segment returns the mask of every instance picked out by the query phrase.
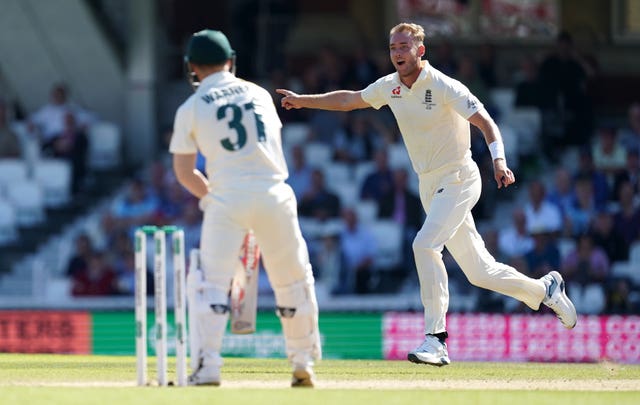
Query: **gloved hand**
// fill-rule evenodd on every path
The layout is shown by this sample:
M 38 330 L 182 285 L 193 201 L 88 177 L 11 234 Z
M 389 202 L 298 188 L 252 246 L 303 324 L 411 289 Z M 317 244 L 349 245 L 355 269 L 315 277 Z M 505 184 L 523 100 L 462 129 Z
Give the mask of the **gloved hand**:
M 198 205 L 201 211 L 205 212 L 206 208 L 213 202 L 213 197 L 210 195 L 212 194 L 206 194 L 205 196 L 200 199 Z

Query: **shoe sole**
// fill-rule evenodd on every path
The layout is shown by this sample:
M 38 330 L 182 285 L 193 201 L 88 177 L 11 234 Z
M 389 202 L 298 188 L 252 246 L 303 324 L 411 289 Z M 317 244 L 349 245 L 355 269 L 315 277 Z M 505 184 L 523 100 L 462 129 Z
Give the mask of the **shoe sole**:
M 203 382 L 205 383 L 187 384 L 190 386 L 220 386 L 220 382 Z
M 419 358 L 414 354 L 413 353 L 409 353 L 407 357 L 408 361 L 409 361 L 416 364 L 422 364 L 429 365 L 437 367 L 441 367 L 449 364 L 449 362 L 442 359 L 441 359 L 440 363 L 432 363 L 424 361 Z
M 302 387 L 313 388 L 314 386 L 313 380 L 311 375 L 305 370 L 295 370 L 293 373 L 293 380 L 291 384 L 292 387 Z

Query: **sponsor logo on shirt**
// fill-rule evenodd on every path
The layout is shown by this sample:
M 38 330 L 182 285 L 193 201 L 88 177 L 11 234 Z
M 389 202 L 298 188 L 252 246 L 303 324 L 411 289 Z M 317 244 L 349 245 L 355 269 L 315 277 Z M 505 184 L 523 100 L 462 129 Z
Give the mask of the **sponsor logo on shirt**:
M 470 109 L 474 110 L 477 109 L 477 101 L 473 99 L 468 99 L 467 102 L 467 108 Z
M 392 92 L 391 98 L 402 98 L 401 93 L 401 86 L 398 86 L 393 89 L 392 88 L 391 94 Z
M 422 102 L 427 110 L 431 110 L 433 106 L 434 106 L 437 104 L 432 102 L 432 90 L 430 89 L 425 90 L 424 101 Z

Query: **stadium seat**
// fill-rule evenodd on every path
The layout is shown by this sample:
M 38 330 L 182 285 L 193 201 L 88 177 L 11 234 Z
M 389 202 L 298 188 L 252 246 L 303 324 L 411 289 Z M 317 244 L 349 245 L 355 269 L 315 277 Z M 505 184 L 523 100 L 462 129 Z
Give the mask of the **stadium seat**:
M 515 95 L 515 89 L 506 87 L 504 88 L 496 88 L 490 91 L 490 98 L 493 104 L 495 105 L 502 117 L 508 116 L 512 111 L 514 107 Z
M 635 264 L 638 270 L 638 273 L 640 273 L 640 241 L 636 241 L 631 244 L 629 252 L 629 258 L 630 264 Z
M 40 185 L 44 193 L 44 202 L 47 207 L 61 207 L 69 202 L 71 195 L 71 184 L 72 170 L 71 165 L 68 161 L 60 159 L 41 159 L 35 165 L 33 169 L 33 177 Z
M 570 238 L 564 238 L 564 237 L 558 239 L 557 244 L 560 254 L 561 260 L 564 260 L 576 247 L 576 241 Z
M 627 278 L 632 280 L 635 284 L 640 285 L 640 266 L 637 265 L 629 261 L 625 261 L 621 262 L 614 262 L 611 266 L 611 275 L 614 277 Z
M 388 155 L 389 167 L 394 168 L 405 168 L 408 170 L 412 170 L 411 162 L 406 148 L 403 143 L 396 143 L 389 146 Z
M 289 147 L 293 145 L 301 144 L 305 142 L 308 136 L 309 130 L 309 125 L 305 123 L 288 123 L 283 126 L 282 131 L 282 140 L 283 144 Z
M 26 179 L 23 181 L 9 184 L 7 188 L 7 194 L 8 198 L 15 210 L 17 222 L 19 226 L 30 227 L 43 222 L 46 216 L 45 211 L 44 198 L 44 194 L 41 187 L 36 181 Z
M 11 127 L 18 137 L 20 142 L 22 152 L 22 156 L 25 160 L 28 166 L 30 174 L 35 162 L 41 157 L 41 146 L 38 137 L 34 134 L 29 132 L 26 122 L 13 122 Z
M 602 285 L 596 283 L 592 283 L 587 285 L 583 288 L 582 295 L 581 307 L 577 309 L 580 314 L 589 314 L 591 315 L 600 314 L 604 311 L 606 304 L 606 295 L 602 286 Z
M 378 270 L 389 270 L 400 264 L 402 259 L 402 229 L 401 225 L 394 221 L 390 220 L 378 220 L 366 225 L 374 235 L 377 244 L 376 249 L 376 255 L 374 259 L 374 267 Z
M 15 158 L 2 158 L 0 161 L 0 189 L 4 189 L 6 192 L 6 187 L 11 183 L 24 181 L 28 176 L 28 166 L 26 160 Z
M 336 193 L 340 200 L 342 207 L 353 207 L 359 203 L 359 194 L 360 192 L 359 187 L 354 186 L 352 183 L 333 183 L 328 178 L 327 183 L 327 187 L 331 190 Z
M 360 162 L 356 164 L 354 172 L 354 179 L 357 188 L 360 188 L 364 182 L 364 180 L 368 174 L 375 170 L 375 163 L 372 161 L 366 161 L 364 162 Z
M 0 246 L 5 246 L 17 240 L 18 236 L 17 227 L 17 221 L 15 211 L 12 205 L 7 201 L 3 199 L 0 199 Z
M 88 157 L 88 163 L 91 168 L 98 169 L 112 169 L 120 163 L 121 155 L 121 132 L 119 127 L 113 123 L 103 121 L 93 124 L 88 131 L 89 150 Z
M 514 129 L 517 135 L 517 146 L 519 155 L 530 155 L 539 152 L 540 146 L 540 136 L 542 128 L 542 116 L 540 110 L 536 108 L 526 108 L 520 107 L 518 108 L 510 109 L 508 114 L 501 120 Z
M 305 160 L 309 166 L 318 168 L 322 168 L 330 163 L 332 158 L 332 151 L 330 146 L 322 143 L 314 142 L 305 145 Z
M 375 201 L 359 201 L 354 207 L 358 217 L 359 221 L 364 224 L 369 224 L 377 220 L 378 210 L 378 205 Z
M 352 184 L 351 173 L 350 166 L 344 163 L 331 162 L 323 167 L 324 177 L 327 184 L 333 184 L 337 183 L 344 184 Z

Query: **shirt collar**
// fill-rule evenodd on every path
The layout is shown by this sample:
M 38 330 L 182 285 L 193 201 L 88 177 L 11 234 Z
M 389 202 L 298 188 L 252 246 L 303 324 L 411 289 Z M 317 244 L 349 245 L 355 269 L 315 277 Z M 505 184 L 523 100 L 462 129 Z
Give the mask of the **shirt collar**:
M 424 59 L 424 65 L 421 70 L 419 75 L 414 84 L 414 85 L 417 83 L 426 79 L 431 69 L 431 67 L 428 61 Z M 393 81 L 398 85 L 404 85 L 401 81 L 398 72 L 396 71 L 393 77 Z M 413 85 L 412 88 L 413 90 Z
M 234 75 L 227 71 L 219 71 L 208 76 L 203 79 L 200 83 L 199 88 L 202 88 L 211 86 L 228 79 L 234 77 Z

